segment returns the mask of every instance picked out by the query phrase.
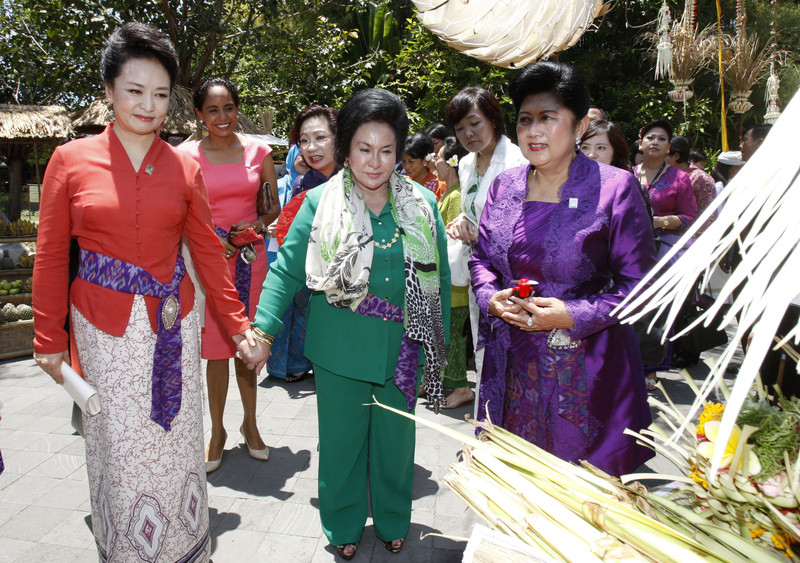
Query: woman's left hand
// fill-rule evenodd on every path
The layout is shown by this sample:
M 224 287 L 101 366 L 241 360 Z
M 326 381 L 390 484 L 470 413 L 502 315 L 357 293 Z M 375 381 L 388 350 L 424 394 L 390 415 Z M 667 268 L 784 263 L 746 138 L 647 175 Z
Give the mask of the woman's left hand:
M 516 297 L 510 297 L 511 301 L 519 305 L 521 309 L 519 313 L 503 313 L 503 320 L 525 331 L 547 331 L 560 328 L 567 329 L 572 327 L 573 322 L 566 309 L 564 301 L 554 298 L 535 297 L 527 299 L 523 299 Z
M 233 335 L 233 339 L 237 346 L 238 350 L 236 357 L 242 361 L 247 365 L 247 369 L 251 370 L 255 368 L 259 362 L 260 358 L 255 357 L 254 351 L 257 350 L 257 343 L 253 335 L 252 330 L 248 328 L 243 332 Z
M 249 228 L 253 228 L 255 231 L 255 223 L 251 223 L 246 221 L 244 221 L 232 227 L 230 234 L 233 237 L 237 236 L 245 232 Z

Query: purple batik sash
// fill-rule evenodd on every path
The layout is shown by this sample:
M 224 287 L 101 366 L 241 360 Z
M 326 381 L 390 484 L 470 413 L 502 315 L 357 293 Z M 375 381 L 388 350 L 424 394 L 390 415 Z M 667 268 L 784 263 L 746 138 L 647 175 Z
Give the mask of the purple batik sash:
M 410 340 L 404 330 L 404 332 L 395 373 L 393 380 L 396 385 L 403 393 L 407 401 L 408 410 L 411 411 L 417 398 L 417 379 L 419 359 L 420 345 Z M 355 312 L 370 317 L 404 323 L 404 313 L 402 308 L 376 296 L 368 293 L 364 300 L 360 303 Z
M 78 277 L 87 282 L 124 293 L 161 298 L 158 311 L 158 331 L 153 363 L 152 384 L 152 398 L 150 418 L 168 431 L 181 406 L 182 390 L 181 355 L 182 349 L 179 285 L 187 271 L 182 255 L 178 253 L 172 281 L 168 284 L 161 283 L 141 267 L 110 257 L 81 249 Z M 174 320 L 168 328 L 165 324 L 165 319 L 170 323 L 172 308 L 176 306 Z
M 240 302 L 243 304 L 245 312 L 249 319 L 249 303 L 251 279 L 251 264 L 241 259 L 241 249 L 237 249 L 234 286 L 238 293 Z M 228 239 L 230 233 L 215 225 L 216 234 L 221 238 Z

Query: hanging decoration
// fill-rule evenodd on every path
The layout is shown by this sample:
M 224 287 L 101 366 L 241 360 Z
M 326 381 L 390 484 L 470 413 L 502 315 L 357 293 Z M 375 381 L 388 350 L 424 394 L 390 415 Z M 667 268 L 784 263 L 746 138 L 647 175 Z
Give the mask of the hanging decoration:
M 679 21 L 673 21 L 666 2 L 662 3 L 657 19 L 656 32 L 645 34 L 645 39 L 650 41 L 653 47 L 649 53 L 656 58 L 655 78 L 668 78 L 674 87 L 668 94 L 672 101 L 683 104 L 684 121 L 687 121 L 687 101 L 693 97 L 692 84 L 697 72 L 705 65 L 711 46 L 708 40 L 710 28 L 698 32 L 695 15 L 695 0 L 685 0 L 684 13 Z
M 420 22 L 451 47 L 463 53 L 496 66 L 511 68 L 519 68 L 536 62 L 575 45 L 595 17 L 601 16 L 611 5 L 603 5 L 603 0 L 545 0 L 534 2 L 512 2 L 497 0 L 466 1 L 462 0 L 414 0 Z
M 779 94 L 780 80 L 775 68 L 777 49 L 777 35 L 775 9 L 776 0 L 771 0 L 772 10 L 772 23 L 771 36 L 772 52 L 770 56 L 770 70 L 769 77 L 766 84 L 765 98 L 767 105 L 767 110 L 764 116 L 764 122 L 773 124 L 780 115 L 779 98 Z
M 657 32 L 656 56 L 655 79 L 670 78 L 672 73 L 672 38 L 670 34 L 672 20 L 669 8 L 664 0 L 659 11 L 657 19 Z
M 725 80 L 731 87 L 731 100 L 729 106 L 730 110 L 737 114 L 742 115 L 751 109 L 753 105 L 749 100 L 753 87 L 757 82 L 765 77 L 771 58 L 773 48 L 772 43 L 760 50 L 758 37 L 754 34 L 748 36 L 746 27 L 747 19 L 745 0 L 737 0 L 735 27 L 735 36 L 724 35 L 722 39 L 723 43 L 723 57 L 727 63 L 722 71 Z M 741 135 L 741 116 L 740 119 L 740 137 Z

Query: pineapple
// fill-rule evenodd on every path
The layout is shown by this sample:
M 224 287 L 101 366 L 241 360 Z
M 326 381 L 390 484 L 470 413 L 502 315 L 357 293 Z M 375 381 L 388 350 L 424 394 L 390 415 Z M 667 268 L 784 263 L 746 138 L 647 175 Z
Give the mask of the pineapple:
M 33 320 L 33 310 L 29 305 L 25 304 L 21 304 L 16 307 L 16 309 L 19 314 L 21 320 Z
M 2 259 L 0 259 L 0 269 L 7 270 L 14 269 L 15 265 L 13 260 L 10 256 L 8 250 L 4 250 Z
M 20 320 L 20 314 L 18 310 L 14 306 L 9 303 L 3 307 L 3 311 L 6 321 L 10 323 L 15 322 Z

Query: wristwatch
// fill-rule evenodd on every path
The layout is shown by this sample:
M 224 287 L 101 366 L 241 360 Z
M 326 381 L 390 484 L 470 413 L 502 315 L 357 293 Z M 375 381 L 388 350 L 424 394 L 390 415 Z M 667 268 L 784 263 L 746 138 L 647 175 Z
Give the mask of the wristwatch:
M 663 227 L 666 228 L 669 226 L 669 220 L 668 218 L 664 218 L 663 223 Z
M 260 225 L 260 228 L 258 228 L 257 232 L 261 234 L 264 230 L 264 224 L 261 218 L 259 217 L 254 224 L 254 231 L 257 224 Z

